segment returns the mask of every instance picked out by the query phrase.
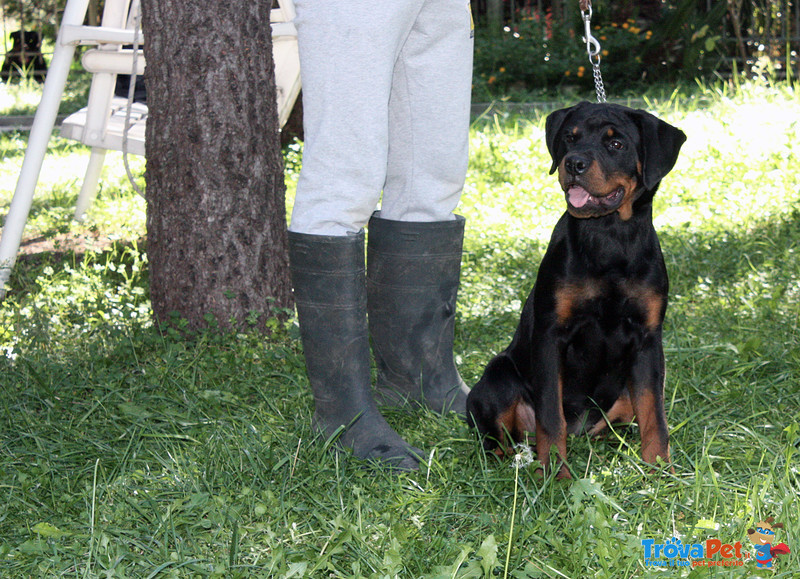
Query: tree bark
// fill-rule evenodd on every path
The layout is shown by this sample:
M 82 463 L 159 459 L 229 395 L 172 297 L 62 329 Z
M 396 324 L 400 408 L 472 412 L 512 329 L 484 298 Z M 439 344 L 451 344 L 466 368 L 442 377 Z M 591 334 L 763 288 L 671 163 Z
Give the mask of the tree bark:
M 275 309 L 291 305 L 283 176 L 269 17 L 271 0 L 234 1 L 142 0 L 149 113 L 146 138 L 147 227 L 152 307 L 157 320 L 185 319 L 190 329 L 201 329 L 210 324 L 224 329 L 244 327 L 257 318 L 260 328 Z

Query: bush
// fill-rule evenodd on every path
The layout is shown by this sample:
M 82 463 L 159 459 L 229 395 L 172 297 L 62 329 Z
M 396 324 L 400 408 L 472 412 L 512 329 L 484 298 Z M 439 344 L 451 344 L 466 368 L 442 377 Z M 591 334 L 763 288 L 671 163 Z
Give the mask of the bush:
M 582 73 L 579 66 L 587 64 L 584 46 L 574 29 L 554 22 L 550 13 L 532 12 L 522 17 L 515 25 L 507 26 L 499 36 L 480 29 L 476 36 L 475 47 L 474 100 L 490 100 L 499 96 L 513 96 L 557 87 L 567 80 L 581 80 L 585 75 L 585 65 Z M 568 71 L 574 74 L 573 78 L 569 79 Z
M 583 22 L 578 18 L 566 25 L 554 22 L 549 11 L 543 14 L 534 11 L 522 16 L 514 25 L 506 26 L 500 37 L 481 30 L 476 38 L 475 59 L 475 101 L 528 94 L 542 90 L 570 86 L 589 91 L 593 86 L 592 69 L 583 39 Z M 620 24 L 615 22 L 593 26 L 593 34 L 601 44 L 602 73 L 606 81 L 625 83 L 641 79 L 644 67 L 641 48 L 654 34 L 638 25 L 632 18 Z
M 652 22 L 644 18 L 622 18 L 612 13 L 595 13 L 592 23 L 592 34 L 601 44 L 601 72 L 612 93 L 619 94 L 637 88 L 644 82 L 686 80 L 690 81 L 697 77 L 712 77 L 723 60 L 720 53 L 721 14 L 718 8 L 709 13 L 698 10 L 691 0 L 684 0 L 673 6 L 664 8 L 658 21 Z M 550 12 L 522 11 L 517 14 L 514 22 L 506 26 L 499 35 L 483 29 L 478 31 L 475 44 L 475 65 L 473 99 L 477 102 L 506 98 L 520 100 L 545 90 L 572 88 L 584 92 L 591 91 L 593 87 L 592 69 L 583 39 L 583 23 L 577 11 L 572 18 L 562 22 L 554 20 Z

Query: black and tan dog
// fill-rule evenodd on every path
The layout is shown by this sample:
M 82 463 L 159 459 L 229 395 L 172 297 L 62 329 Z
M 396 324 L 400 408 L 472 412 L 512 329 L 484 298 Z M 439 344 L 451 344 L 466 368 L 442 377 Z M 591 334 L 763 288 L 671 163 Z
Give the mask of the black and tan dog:
M 34 31 L 17 30 L 11 33 L 12 47 L 5 57 L 0 73 L 0 78 L 7 82 L 14 76 L 22 77 L 28 75 L 38 82 L 44 82 L 47 71 L 47 65 L 41 52 L 42 44 L 41 33 Z
M 610 422 L 637 420 L 641 434 L 643 459 L 650 463 L 669 460 L 668 432 L 663 401 L 665 366 L 662 344 L 662 325 L 667 305 L 668 277 L 652 218 L 652 198 L 662 178 L 674 167 L 685 133 L 644 111 L 610 104 L 583 103 L 551 114 L 546 121 L 547 146 L 567 201 L 567 210 L 556 225 L 510 346 L 491 360 L 467 399 L 468 420 L 483 436 L 484 448 L 504 455 L 508 443 L 525 441 L 527 432 L 535 432 L 537 457 L 547 468 L 552 447 L 557 451 L 560 478 L 570 477 L 566 462 L 567 433 L 599 434 Z

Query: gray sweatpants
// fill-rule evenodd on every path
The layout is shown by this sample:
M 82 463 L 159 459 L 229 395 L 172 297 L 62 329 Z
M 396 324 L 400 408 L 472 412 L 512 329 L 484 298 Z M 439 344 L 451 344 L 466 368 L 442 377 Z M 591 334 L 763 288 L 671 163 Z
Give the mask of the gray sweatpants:
M 381 200 L 381 217 L 392 220 L 429 222 L 451 220 L 462 190 L 467 169 L 469 116 L 472 69 L 472 21 L 468 0 L 296 0 L 297 25 L 303 90 L 305 146 L 290 228 L 294 232 L 325 235 L 343 235 L 361 230 Z

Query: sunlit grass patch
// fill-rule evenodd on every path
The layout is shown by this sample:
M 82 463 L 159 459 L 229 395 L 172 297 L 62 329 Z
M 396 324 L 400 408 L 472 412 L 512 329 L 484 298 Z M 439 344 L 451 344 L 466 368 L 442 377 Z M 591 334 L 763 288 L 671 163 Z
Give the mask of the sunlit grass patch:
M 0 82 L 0 115 L 9 116 L 33 116 L 41 100 L 43 84 L 37 82 L 31 77 L 27 76 L 20 79 L 15 78 L 9 82 Z M 59 107 L 59 114 L 71 114 L 85 105 L 91 80 L 91 75 L 83 70 L 80 64 L 76 61 L 66 83 Z

